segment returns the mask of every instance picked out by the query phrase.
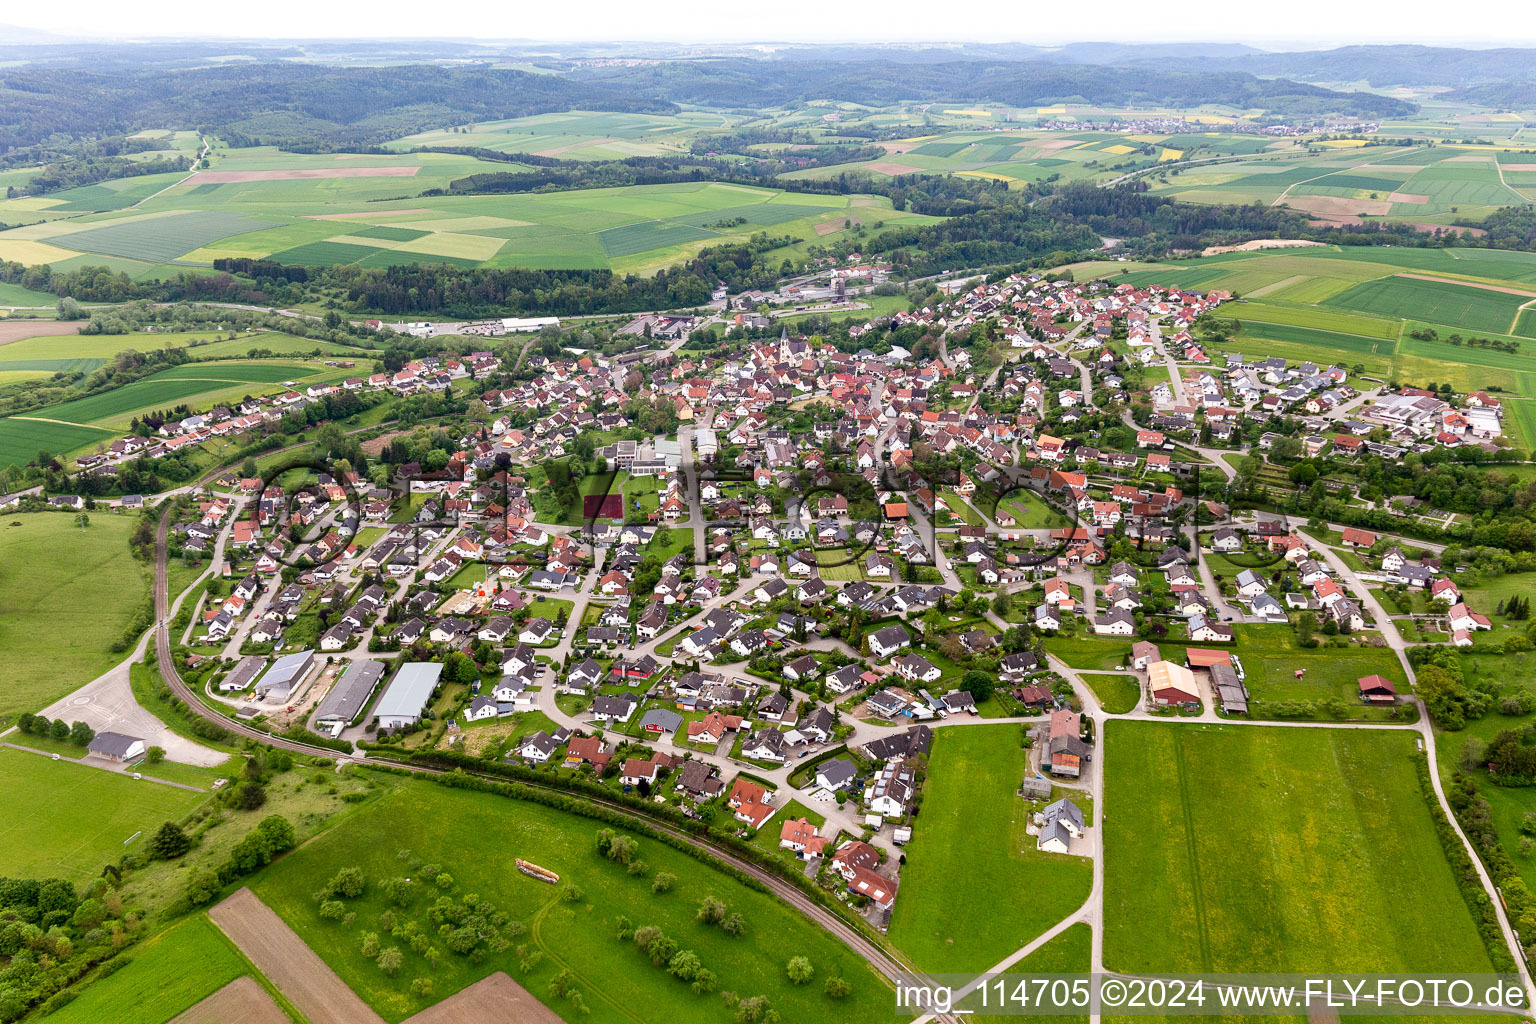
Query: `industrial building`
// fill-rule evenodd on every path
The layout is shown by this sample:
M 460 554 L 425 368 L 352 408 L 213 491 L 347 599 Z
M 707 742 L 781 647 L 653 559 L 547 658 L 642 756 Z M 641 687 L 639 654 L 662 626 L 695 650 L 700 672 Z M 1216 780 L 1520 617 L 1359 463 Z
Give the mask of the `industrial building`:
M 341 678 L 335 682 L 315 713 L 314 724 L 317 729 L 330 729 L 351 724 L 360 714 L 382 678 L 385 670 L 385 663 L 374 660 L 362 660 L 353 662 Z
M 431 700 L 440 678 L 443 666 L 439 663 L 410 662 L 403 665 L 385 690 L 373 712 L 380 729 L 392 729 L 418 722 Z

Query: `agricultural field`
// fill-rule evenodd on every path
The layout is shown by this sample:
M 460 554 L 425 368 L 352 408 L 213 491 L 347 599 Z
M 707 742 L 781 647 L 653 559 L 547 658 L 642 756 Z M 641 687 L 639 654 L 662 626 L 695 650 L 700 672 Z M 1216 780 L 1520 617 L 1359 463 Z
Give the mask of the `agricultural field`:
M 1028 805 L 1016 792 L 1027 770 L 1028 754 L 1021 744 L 1021 727 L 1015 723 L 935 730 L 922 816 L 906 855 L 901 892 L 892 915 L 889 938 L 925 972 L 976 972 L 986 970 L 1076 909 L 1088 895 L 1092 879 L 1091 862 L 1080 857 L 1036 852 L 1035 839 L 1025 833 Z M 976 913 L 987 914 L 987 928 L 969 927 Z
M 1381 379 L 1413 384 L 1443 382 L 1460 391 L 1494 388 L 1519 397 L 1536 396 L 1536 255 L 1511 251 L 1472 249 L 1343 248 L 1320 246 L 1262 252 L 1234 253 L 1162 264 L 1102 262 L 1078 264 L 1070 268 L 1076 279 L 1104 278 L 1112 282 L 1232 290 L 1242 301 L 1225 304 L 1216 315 L 1223 320 L 1236 320 L 1240 326 L 1230 338 L 1209 342 L 1212 353 L 1239 353 L 1249 360 L 1270 356 L 1344 366 Z M 1515 401 L 1505 426 L 1519 444 L 1536 445 L 1536 418 Z M 1466 342 L 1472 337 L 1514 344 L 1518 350 L 1509 352 Z M 1434 330 L 1439 340 L 1412 339 L 1409 332 Z M 1449 340 L 1454 333 L 1462 336 L 1461 345 Z
M 201 171 L 130 210 L 72 216 L 0 232 L 0 259 L 57 266 L 107 264 L 136 278 L 207 266 L 220 257 L 269 257 L 295 265 L 355 264 L 370 267 L 417 263 L 445 263 L 465 267 L 600 268 L 644 272 L 670 265 L 711 244 L 743 240 L 760 231 L 791 235 L 806 244 L 847 228 L 837 222 L 928 223 L 934 219 L 895 210 L 882 197 L 822 196 L 707 182 L 500 196 L 421 196 L 474 173 L 526 170 L 525 166 L 441 153 L 306 155 L 258 147 L 217 151 L 213 170 Z M 695 130 L 681 119 L 719 128 L 724 116 L 687 114 L 671 118 L 619 114 L 595 116 L 550 114 L 543 119 L 580 121 L 579 134 L 528 135 L 528 125 L 480 126 L 509 146 L 588 149 L 592 159 L 665 151 L 682 143 L 661 141 L 673 127 L 685 137 Z M 476 145 L 459 132 L 435 144 Z M 0 201 L 0 221 L 6 220 L 7 201 Z
M 253 972 L 247 960 L 209 920 L 205 914 L 197 914 L 140 943 L 127 954 L 127 964 L 118 971 L 87 986 L 78 998 L 46 1018 L 49 1024 L 88 1024 L 109 1019 L 122 1024 L 164 1024 L 234 979 Z M 188 964 L 196 964 L 196 970 L 188 970 Z
M 569 160 L 618 160 L 636 156 L 657 156 L 686 154 L 690 141 L 704 131 L 727 129 L 740 119 L 731 115 L 707 111 L 688 111 L 670 116 L 612 112 L 570 111 L 479 123 L 403 137 L 385 145 L 389 148 L 405 151 L 413 147 L 471 147 Z
M 239 399 L 248 394 L 257 395 L 284 391 L 283 382 L 292 381 L 302 387 L 347 376 L 351 371 L 330 369 L 318 363 L 239 361 L 182 364 L 116 389 L 23 415 L 21 419 L 46 419 L 63 423 L 125 428 L 135 416 L 149 410 L 170 408 L 185 403 L 201 407 Z
M 0 306 L 9 307 L 53 307 L 57 301 L 57 297 L 49 293 L 35 291 L 16 284 L 0 283 Z
M 132 557 L 128 542 L 137 524 L 134 517 L 98 511 L 89 515 L 89 524 L 82 530 L 73 513 L 9 513 L 0 519 L 0 646 L 7 654 L 0 662 L 0 717 L 38 710 L 96 677 L 127 655 L 110 651 L 149 599 L 148 569 Z
M 776 899 L 752 890 L 651 838 L 638 838 L 638 854 L 649 870 L 637 877 L 599 855 L 593 842 L 601 823 L 537 805 L 423 782 L 409 782 L 351 817 L 347 828 L 330 831 L 269 867 L 251 886 L 372 1008 L 394 1023 L 497 970 L 506 970 L 559 1014 L 575 1017 L 569 1002 L 548 994 L 548 981 L 563 968 L 571 971 L 595 1022 L 731 1019 L 719 995 L 696 995 L 614 934 L 620 915 L 640 926 L 655 924 L 718 975 L 720 988 L 767 998 L 786 1020 L 884 1021 L 889 1016 L 890 991 L 854 953 Z M 514 949 L 489 953 L 479 963 L 449 952 L 432 971 L 407 946 L 403 970 L 391 978 L 358 951 L 362 932 L 373 930 L 379 914 L 391 906 L 381 893 L 383 881 L 411 873 L 410 859 L 437 862 L 452 875 L 455 893 L 472 893 L 525 927 L 514 943 L 542 953 L 542 962 L 524 975 Z M 322 920 L 310 895 L 342 866 L 359 866 L 369 881 L 362 897 L 348 902 L 359 918 L 355 926 Z M 746 932 L 736 938 L 695 918 L 700 899 L 714 894 L 745 919 Z M 808 956 L 817 972 L 814 984 L 791 986 L 783 968 L 792 955 Z M 521 856 L 561 875 L 559 889 L 522 875 L 510 862 Z M 823 978 L 839 974 L 853 986 L 849 997 L 835 1003 L 822 993 Z M 677 876 L 671 892 L 653 894 L 652 876 L 663 871 Z M 430 973 L 434 991 L 426 998 L 412 993 L 411 978 Z M 415 905 L 395 913 L 425 920 L 425 894 Z M 445 823 L 471 820 L 490 826 L 466 831 L 445 828 Z M 575 886 L 581 895 L 573 903 L 561 899 L 563 885 Z
M 1376 145 L 1346 147 L 1271 146 L 1243 160 L 1204 167 L 1177 167 L 1145 177 L 1153 192 L 1187 202 L 1231 203 L 1261 202 L 1267 205 L 1282 205 L 1329 223 L 1357 223 L 1364 217 L 1431 224 L 1449 224 L 1458 217 L 1478 218 L 1497 208 L 1529 201 L 1520 191 L 1501 180 L 1499 164 L 1517 155 L 1490 151 L 1485 146 L 1438 145 L 1431 148 Z M 1384 135 L 1401 136 L 1401 129 L 1383 128 Z
M 1431 970 L 1488 971 L 1490 959 L 1446 860 L 1414 768 L 1415 742 L 1410 732 L 1222 726 L 1113 721 L 1105 727 L 1105 966 L 1124 972 L 1361 971 L 1386 973 Z
M 0 828 L 0 848 L 7 871 L 21 877 L 64 877 L 80 883 L 98 875 L 103 864 L 114 863 L 126 852 L 142 852 L 146 835 L 168 820 L 179 820 L 207 798 L 207 794 L 131 778 L 121 773 L 80 765 L 30 752 L 0 747 L 0 799 L 8 809 Z M 10 741 L 25 744 L 25 737 L 10 737 Z
M 1015 129 L 976 131 L 975 119 L 964 114 L 992 115 L 989 111 L 964 112 L 953 120 L 968 126 L 955 130 L 880 143 L 887 155 L 877 159 L 795 172 L 786 177 L 824 178 L 851 171 L 887 176 L 916 173 L 949 173 L 1019 183 L 1055 179 L 1106 181 L 1133 170 L 1155 167 L 1161 161 L 1255 154 L 1275 149 L 1274 140 L 1252 136 L 1219 132 L 1173 135 L 1141 135 L 1118 132 L 1042 130 L 1023 124 Z M 1284 150 L 1295 151 L 1294 143 L 1282 143 Z
M 41 450 L 55 456 L 112 441 L 117 433 L 104 428 L 11 417 L 0 419 L 0 465 L 24 465 L 35 460 Z

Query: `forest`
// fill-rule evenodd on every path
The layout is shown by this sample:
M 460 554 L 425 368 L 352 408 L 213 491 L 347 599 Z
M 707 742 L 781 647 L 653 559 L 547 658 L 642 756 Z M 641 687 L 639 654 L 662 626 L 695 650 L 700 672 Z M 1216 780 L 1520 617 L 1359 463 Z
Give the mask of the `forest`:
M 732 58 L 621 66 L 578 66 L 563 74 L 540 74 L 490 67 L 449 67 L 413 64 L 373 67 L 334 67 L 304 63 L 249 63 L 205 67 L 17 66 L 0 69 L 0 153 L 57 139 L 61 124 L 77 139 L 170 126 L 213 130 L 233 146 L 290 143 L 311 150 L 369 145 L 431 129 L 573 109 L 675 113 L 678 104 L 762 108 L 826 98 L 872 104 L 944 99 L 1030 106 L 1069 99 L 1105 104 L 1133 103 L 1193 107 L 1213 102 L 1259 109 L 1290 120 L 1335 115 L 1374 117 L 1405 116 L 1417 109 L 1413 103 L 1374 94 L 1338 91 L 1235 71 L 1201 72 L 1026 62 L 957 61 L 903 66 L 851 61 L 781 61 Z

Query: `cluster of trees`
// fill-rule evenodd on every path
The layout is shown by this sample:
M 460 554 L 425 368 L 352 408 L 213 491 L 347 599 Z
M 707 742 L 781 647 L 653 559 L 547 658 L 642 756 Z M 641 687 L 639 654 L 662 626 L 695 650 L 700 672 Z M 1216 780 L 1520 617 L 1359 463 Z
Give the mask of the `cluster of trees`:
M 1465 678 L 1459 658 L 1454 648 L 1442 646 L 1416 646 L 1409 649 L 1408 656 L 1415 669 L 1416 680 L 1415 690 L 1435 724 L 1445 729 L 1454 731 L 1465 727 L 1467 720 L 1482 718 L 1493 705 L 1495 693 L 1488 689 L 1468 682 Z
M 193 868 L 185 882 L 184 897 L 190 906 L 202 906 L 212 902 L 229 882 L 262 869 L 277 855 L 293 848 L 296 844 L 295 830 L 291 822 L 281 815 L 269 815 L 241 839 L 230 852 L 229 856 L 216 870 L 205 867 Z
M 1443 339 L 1453 346 L 1460 346 L 1464 344 L 1469 347 L 1486 348 L 1512 353 L 1519 351 L 1519 342 L 1513 340 L 1491 339 L 1478 336 L 1464 338 L 1460 333 L 1454 332 Z M 1439 333 L 1433 328 L 1425 327 L 1411 330 L 1407 333 L 1412 339 L 1427 341 L 1441 341 Z M 1447 383 L 1444 390 L 1454 390 Z M 1429 390 L 1434 390 L 1433 385 Z
M 423 864 L 410 850 L 399 850 L 398 857 L 405 862 L 415 878 L 401 876 L 384 880 L 378 887 L 390 906 L 377 917 L 377 931 L 367 930 L 361 936 L 361 952 L 388 975 L 395 975 L 405 964 L 407 951 L 420 956 L 430 970 L 441 962 L 445 953 L 433 940 L 439 940 L 448 951 L 480 963 L 486 955 L 507 951 L 513 939 L 525 932 L 525 926 L 475 894 L 459 894 L 454 877 L 438 864 Z M 369 883 L 361 868 L 343 867 L 312 895 L 319 917 L 351 928 L 358 920 L 350 902 L 362 897 Z M 431 993 L 431 980 L 423 976 L 412 979 L 411 990 L 422 997 Z M 412 910 L 420 903 L 424 892 L 437 894 L 422 911 Z M 525 952 L 519 952 L 525 964 L 530 960 Z
M 62 742 L 67 741 L 78 747 L 86 747 L 95 737 L 94 730 L 86 722 L 78 721 L 67 723 L 62 718 L 51 721 L 43 716 L 24 713 L 17 718 L 17 727 L 24 733 L 39 737 L 49 738 Z
M 66 987 L 95 965 L 131 943 L 134 921 L 124 913 L 124 900 L 107 878 L 97 878 L 80 890 L 65 879 L 2 878 L 0 882 L 0 991 L 0 1021 L 17 1021 L 41 1002 L 45 1015 L 66 1004 L 74 996 Z
M 111 179 L 166 173 L 185 172 L 191 168 L 192 158 L 187 155 L 168 155 L 146 160 L 134 160 L 119 156 L 90 156 L 49 163 L 23 184 L 8 186 L 7 198 L 22 196 L 40 196 L 49 193 L 84 186 Z

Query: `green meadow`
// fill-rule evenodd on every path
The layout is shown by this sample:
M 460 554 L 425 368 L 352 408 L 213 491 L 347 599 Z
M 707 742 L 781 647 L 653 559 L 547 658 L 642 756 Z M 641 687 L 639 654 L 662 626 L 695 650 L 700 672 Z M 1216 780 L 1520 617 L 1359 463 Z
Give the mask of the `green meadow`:
M 923 970 L 937 972 L 981 972 L 992 966 L 1076 909 L 1087 898 L 1092 881 L 1091 861 L 1070 855 L 1037 852 L 1034 837 L 1025 834 L 1029 807 L 1016 791 L 1028 771 L 1028 752 L 1021 746 L 1019 724 L 1003 724 L 935 730 L 921 817 L 907 850 L 901 890 L 891 918 L 889 938 Z M 986 927 L 973 926 L 984 918 Z
M 73 513 L 57 512 L 26 514 L 7 513 L 0 521 L 0 646 L 7 654 L 0 662 L 0 715 L 35 712 L 91 680 L 127 656 L 110 650 L 149 598 L 148 568 L 133 558 L 128 541 L 136 525 L 135 517 L 99 511 L 89 514 L 89 524 L 82 530 Z
M 108 1019 L 118 1024 L 163 1024 L 240 976 L 254 974 L 247 960 L 204 914 L 197 914 L 142 942 L 127 954 L 127 964 L 113 974 L 89 984 L 74 1001 L 44 1019 L 51 1024 L 91 1024 Z
M 1409 732 L 1111 721 L 1105 727 L 1105 967 L 1121 972 L 1360 971 L 1380 973 L 1434 970 L 1489 971 L 1491 962 L 1447 862 L 1414 769 L 1415 737 Z
M 26 751 L 0 747 L 0 796 L 8 810 L 0 827 L 0 845 L 6 870 L 20 877 L 48 878 L 61 876 L 80 883 L 96 875 L 104 864 L 117 862 L 125 852 L 143 853 L 146 835 L 168 820 L 179 820 L 207 798 L 206 794 L 130 777 L 122 773 L 77 764 Z M 9 741 L 25 745 L 27 738 L 14 736 Z
M 562 969 L 570 971 L 594 1022 L 731 1021 L 732 1013 L 718 994 L 700 995 L 652 964 L 633 943 L 615 937 L 621 916 L 636 926 L 656 925 L 718 976 L 719 988 L 746 996 L 765 995 L 785 1020 L 833 1019 L 855 1023 L 889 1020 L 891 992 L 857 955 L 790 907 L 653 839 L 638 837 L 638 855 L 646 869 L 636 875 L 600 856 L 594 845 L 601 823 L 538 805 L 424 782 L 409 782 L 351 817 L 346 828 L 330 831 L 279 861 L 254 880 L 251 886 L 364 1000 L 390 1022 L 402 1019 L 497 970 L 506 970 L 539 999 L 570 1020 L 578 1015 L 569 1001 L 549 994 L 549 980 Z M 474 961 L 447 951 L 434 969 L 404 941 L 405 965 L 392 978 L 359 952 L 362 932 L 383 930 L 376 921 L 391 906 L 381 892 L 385 880 L 410 875 L 421 860 L 437 863 L 453 877 L 445 892 L 458 900 L 471 894 L 521 924 L 509 948 Z M 344 865 L 360 867 L 368 880 L 363 896 L 347 903 L 358 919 L 355 925 L 321 919 L 311 894 Z M 744 919 L 746 932 L 735 937 L 695 919 L 700 901 L 713 895 Z M 796 954 L 808 957 L 816 971 L 814 983 L 796 987 L 785 978 L 785 963 Z M 519 856 L 559 873 L 562 885 L 555 887 L 520 874 L 512 863 Z M 393 910 L 397 918 L 423 921 L 435 895 L 420 893 L 413 904 Z M 822 992 L 829 976 L 843 976 L 853 991 L 836 1002 Z M 522 973 L 515 946 L 542 954 L 538 965 Z M 677 879 L 670 892 L 652 893 L 652 879 L 664 871 Z M 410 980 L 425 975 L 434 981 L 431 996 L 414 994 Z M 566 886 L 575 887 L 575 900 L 562 898 Z M 472 830 L 454 824 L 475 821 Z

